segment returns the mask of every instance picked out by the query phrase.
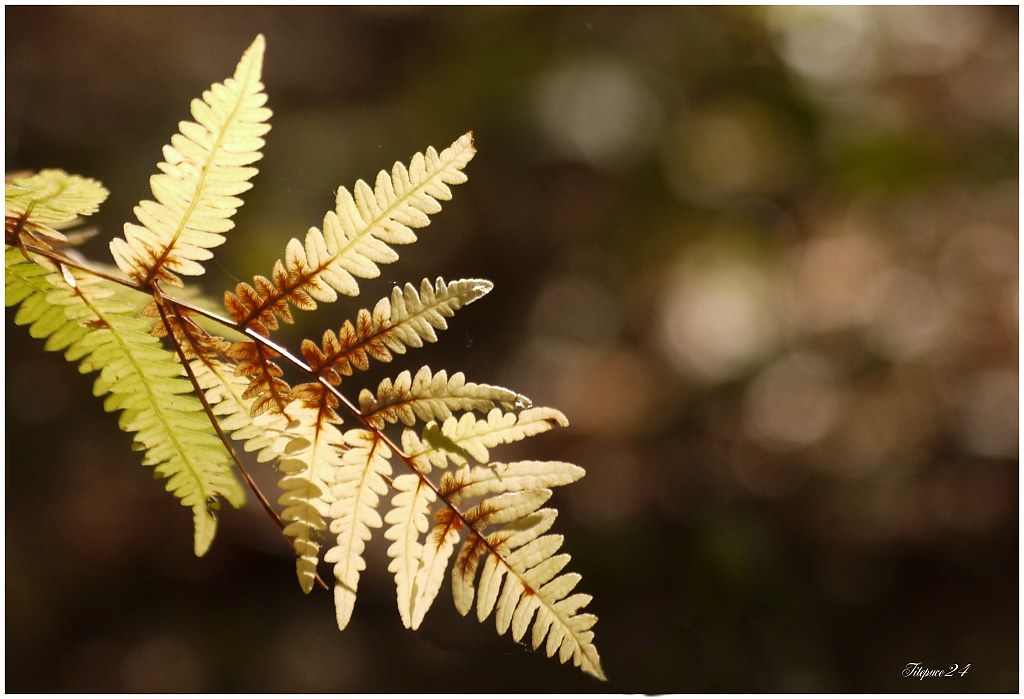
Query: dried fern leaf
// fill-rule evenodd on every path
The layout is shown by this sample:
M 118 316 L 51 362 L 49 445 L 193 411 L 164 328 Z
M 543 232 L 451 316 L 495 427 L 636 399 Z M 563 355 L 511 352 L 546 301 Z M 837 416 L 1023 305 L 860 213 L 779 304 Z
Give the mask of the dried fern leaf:
M 415 584 L 416 593 L 414 601 L 410 628 L 417 629 L 437 596 L 444 578 L 448 563 L 461 534 L 462 520 L 452 509 L 445 507 L 435 513 L 436 524 L 429 534 L 422 548 L 422 557 L 417 573 Z
M 278 327 L 278 321 L 292 322 L 289 304 L 303 310 L 314 310 L 318 304 L 336 301 L 338 294 L 356 296 L 359 290 L 356 278 L 376 278 L 379 274 L 378 265 L 396 261 L 399 254 L 390 246 L 415 242 L 416 236 L 412 229 L 429 225 L 429 216 L 440 212 L 442 202 L 451 199 L 450 186 L 467 180 L 462 171 L 475 153 L 471 134 L 467 133 L 439 154 L 432 148 L 413 157 L 408 167 L 396 162 L 391 172 L 380 171 L 372 188 L 360 179 L 351 193 L 342 187 L 337 192 L 336 210 L 326 213 L 322 229 L 310 228 L 303 241 L 294 238 L 287 244 L 285 257 L 275 263 L 270 279 L 256 276 L 252 285 L 239 283 L 234 292 L 225 292 L 225 307 L 236 321 L 265 335 Z
M 279 354 L 261 343 L 250 341 L 240 341 L 232 344 L 226 351 L 227 356 L 236 362 L 235 369 L 237 375 L 246 379 L 248 383 L 243 398 L 255 398 L 251 404 L 251 414 L 255 416 L 270 412 L 279 414 L 284 412 L 291 399 L 292 387 L 282 378 L 284 372 L 273 360 Z
M 111 240 L 110 248 L 116 263 L 125 274 L 145 285 L 157 280 L 182 287 L 179 275 L 201 275 L 205 271 L 200 262 L 212 258 L 210 250 L 226 241 L 223 234 L 234 228 L 232 218 L 243 202 L 238 196 L 248 190 L 257 170 L 250 166 L 262 157 L 263 137 L 269 130 L 270 110 L 265 107 L 266 98 L 261 81 L 264 41 L 260 34 L 242 56 L 233 76 L 222 83 L 216 83 L 190 104 L 193 121 L 179 122 L 180 131 L 163 150 L 164 161 L 158 164 L 161 173 L 153 176 L 150 181 L 155 201 L 145 200 L 133 209 L 139 223 L 125 223 L 125 237 Z
M 281 413 L 269 412 L 254 416 L 251 409 L 255 399 L 244 397 L 249 382 L 235 374 L 232 365 L 220 361 L 198 359 L 192 362 L 193 374 L 221 425 L 234 439 L 243 441 L 245 451 L 257 452 L 259 462 L 276 461 L 282 475 L 278 483 L 282 493 L 278 503 L 284 507 L 280 517 L 285 524 L 283 533 L 291 539 L 296 553 L 296 571 L 302 590 L 309 594 L 316 579 L 322 533 L 326 531 L 325 519 L 331 499 L 330 488 L 340 462 L 341 434 L 333 424 L 324 421 L 324 413 L 294 401 Z
M 110 193 L 98 180 L 72 175 L 58 169 L 46 169 L 32 175 L 13 178 L 5 184 L 5 229 L 8 242 L 13 242 L 18 235 L 24 233 L 37 237 L 42 237 L 64 242 L 68 239 L 56 229 L 73 223 L 80 217 L 95 213 Z
M 447 319 L 460 309 L 485 295 L 492 287 L 491 283 L 483 280 L 470 279 L 447 282 L 439 277 L 433 284 L 424 278 L 418 289 L 411 284 L 394 288 L 391 295 L 380 300 L 371 312 L 364 309 L 360 310 L 355 323 L 346 320 L 336 335 L 331 329 L 324 332 L 320 346 L 308 339 L 302 342 L 301 352 L 313 371 L 335 385 L 340 385 L 343 376 L 351 376 L 354 369 L 367 370 L 371 359 L 389 363 L 395 354 L 404 354 L 409 347 L 416 348 L 422 347 L 424 342 L 437 342 L 436 330 L 447 329 Z
M 331 519 L 330 530 L 337 538 L 337 543 L 324 556 L 324 561 L 334 563 L 335 586 L 334 591 L 337 623 L 342 630 L 347 626 L 353 611 L 360 572 L 366 567 L 363 557 L 366 542 L 371 538 L 371 529 L 383 527 L 383 522 L 378 511 L 380 497 L 387 494 L 388 484 L 385 479 L 390 478 L 392 471 L 389 461 L 392 453 L 374 432 L 354 428 L 344 434 L 345 450 L 332 489 L 333 500 L 328 513 Z
M 386 378 L 379 385 L 375 394 L 365 389 L 360 393 L 359 402 L 362 415 L 373 426 L 381 430 L 387 423 L 394 424 L 400 421 L 410 427 L 417 421 L 446 420 L 455 411 L 469 411 L 486 412 L 497 407 L 508 410 L 518 407 L 529 407 L 528 399 L 505 388 L 467 382 L 463 373 L 458 372 L 449 377 L 443 369 L 434 375 L 429 367 L 423 366 L 413 378 L 409 371 L 402 372 L 394 381 Z
M 489 459 L 489 449 L 499 445 L 524 439 L 568 423 L 564 415 L 553 408 L 535 407 L 518 413 L 504 412 L 499 408 L 492 409 L 483 420 L 470 413 L 466 413 L 459 418 L 450 417 L 440 424 L 433 422 L 426 424 L 421 436 L 408 429 L 403 432 L 402 441 L 403 450 L 423 473 L 429 472 L 432 467 L 444 468 L 451 462 L 460 466 L 470 462 L 487 463 Z
M 511 628 L 513 639 L 520 642 L 532 624 L 531 646 L 536 650 L 542 646 L 549 657 L 558 652 L 560 663 L 571 661 L 585 672 L 602 680 L 606 680 L 593 639 L 594 615 L 580 612 L 591 600 L 591 595 L 569 594 L 582 578 L 574 573 L 558 575 L 571 558 L 566 554 L 556 554 L 564 538 L 558 535 L 541 535 L 551 525 L 548 520 L 536 518 L 532 513 L 513 522 L 507 527 L 487 535 L 486 546 L 475 544 L 463 550 L 453 569 L 453 590 L 459 589 L 455 600 L 460 612 L 468 613 L 466 589 L 472 585 L 479 562 L 464 559 L 485 556 L 485 562 L 478 581 L 477 616 L 482 622 L 494 611 L 498 633 L 503 634 Z
M 585 475 L 584 469 L 571 463 L 549 461 L 523 461 L 510 463 L 495 463 L 484 466 L 464 466 L 458 470 L 445 472 L 438 488 L 440 496 L 456 506 L 469 499 L 493 493 L 562 486 L 577 481 Z
M 305 409 L 300 412 L 299 425 L 289 428 L 290 441 L 286 447 L 280 465 L 282 476 L 278 484 L 283 493 L 278 502 L 284 507 L 281 516 L 286 523 L 284 534 L 292 538 L 297 557 L 297 573 L 302 591 L 309 594 L 316 579 L 320 548 L 319 538 L 328 529 L 325 521 L 333 498 L 331 487 L 336 479 L 341 460 L 340 451 L 344 445 L 343 435 L 334 425 L 324 419 L 324 411 Z
M 105 280 L 65 268 L 56 273 L 24 258 L 17 249 L 6 248 L 5 303 L 20 305 L 14 321 L 20 325 L 28 325 L 31 336 L 46 339 L 46 350 L 63 351 L 69 361 L 79 361 L 81 372 L 100 371 L 93 388 L 96 396 L 105 396 L 104 406 L 107 411 L 121 411 L 119 427 L 134 434 L 133 448 L 144 452 L 143 465 L 155 466 L 155 475 L 168 479 L 166 488 L 193 511 L 196 556 L 205 554 L 214 536 L 217 522 L 214 511 L 220 498 L 239 508 L 244 501 L 244 492 L 231 471 L 232 459 L 205 416 L 202 404 L 192 392 L 192 384 L 182 378 L 182 368 L 175 355 L 162 347 L 159 340 L 150 334 L 151 322 L 138 314 L 136 306 L 117 297 L 124 292 Z
M 396 492 L 392 500 L 392 508 L 385 517 L 385 522 L 392 526 L 385 532 L 385 537 L 393 542 L 386 551 L 391 559 L 388 570 L 394 573 L 398 607 L 401 619 L 406 628 L 413 628 L 413 615 L 417 599 L 417 575 L 423 555 L 423 546 L 418 540 L 429 528 L 428 516 L 430 507 L 436 499 L 436 495 L 428 483 L 417 474 L 404 474 L 394 479 L 392 486 Z

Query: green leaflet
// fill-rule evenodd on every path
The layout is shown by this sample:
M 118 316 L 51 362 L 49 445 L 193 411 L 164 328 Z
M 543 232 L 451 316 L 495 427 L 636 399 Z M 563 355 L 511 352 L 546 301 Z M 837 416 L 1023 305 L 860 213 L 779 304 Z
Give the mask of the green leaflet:
M 5 214 L 8 232 L 18 230 L 63 241 L 66 237 L 54 229 L 72 223 L 80 216 L 85 216 L 96 212 L 109 193 L 98 181 L 67 173 L 58 169 L 47 169 L 30 176 L 15 177 L 5 185 Z
M 156 475 L 167 480 L 166 489 L 192 510 L 195 530 L 194 547 L 197 556 L 206 553 L 216 533 L 216 509 L 221 498 L 238 508 L 244 501 L 244 492 L 230 469 L 233 461 L 203 413 L 203 408 L 172 352 L 163 348 L 159 340 L 149 333 L 152 321 L 141 316 L 133 305 L 118 296 L 124 293 L 108 281 L 65 269 L 63 276 L 23 257 L 20 251 L 8 246 L 5 251 L 5 304 L 20 306 L 14 320 L 19 325 L 28 325 L 31 336 L 46 340 L 46 350 L 63 352 L 70 361 L 79 361 L 82 373 L 100 371 L 93 388 L 96 396 L 105 396 L 104 407 L 107 411 L 121 411 L 119 426 L 134 435 L 133 448 L 144 452 L 143 465 L 154 466 Z

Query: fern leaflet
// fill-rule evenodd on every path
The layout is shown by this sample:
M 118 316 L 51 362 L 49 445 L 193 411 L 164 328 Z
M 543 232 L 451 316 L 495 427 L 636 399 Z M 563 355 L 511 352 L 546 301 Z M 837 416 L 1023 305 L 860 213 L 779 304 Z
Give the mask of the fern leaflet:
M 95 180 L 69 174 L 61 170 L 49 169 L 30 176 L 15 177 L 5 185 L 5 230 L 8 240 L 13 239 L 22 233 L 63 242 L 68 239 L 57 229 L 73 223 L 77 218 L 94 214 L 108 195 L 108 190 Z
M 474 155 L 471 134 L 467 133 L 439 154 L 432 148 L 413 157 L 408 168 L 397 162 L 390 174 L 385 171 L 379 172 L 373 189 L 361 179 L 356 183 L 353 194 L 344 188 L 338 189 L 336 209 L 325 214 L 322 230 L 310 228 L 303 242 L 293 238 L 287 245 L 285 257 L 274 264 L 272 278 L 255 277 L 253 285 L 239 283 L 234 293 L 225 292 L 225 306 L 237 322 L 264 335 L 278 327 L 278 320 L 292 322 L 289 303 L 302 310 L 314 310 L 318 303 L 335 302 L 338 293 L 355 297 L 359 290 L 355 277 L 374 278 L 379 275 L 378 265 L 395 261 L 399 256 L 390 245 L 414 243 L 417 237 L 411 229 L 427 226 L 430 215 L 441 211 L 440 202 L 452 198 L 449 186 L 467 180 L 462 170 Z
M 14 322 L 28 326 L 33 337 L 45 338 L 48 351 L 63 351 L 69 360 L 80 361 L 81 372 L 100 371 L 93 393 L 103 397 L 106 411 L 122 411 L 119 421 L 121 428 L 134 434 L 134 449 L 146 452 L 142 464 L 154 466 L 156 475 L 168 479 L 167 489 L 193 511 L 196 555 L 204 555 L 214 536 L 217 522 L 214 512 L 221 498 L 238 508 L 244 501 L 244 493 L 230 470 L 232 460 L 207 420 L 203 420 L 203 409 L 189 382 L 183 379 L 174 354 L 161 347 L 159 340 L 149 333 L 152 323 L 138 314 L 134 306 L 117 297 L 122 292 L 105 280 L 63 268 L 62 273 L 46 271 L 40 264 L 26 260 L 16 248 L 6 248 L 6 305 L 21 304 Z
M 179 122 L 180 131 L 163 150 L 164 160 L 158 166 L 162 173 L 151 177 L 151 188 L 156 201 L 144 200 L 133 210 L 140 224 L 125 223 L 125 238 L 111 241 L 110 248 L 115 261 L 122 271 L 145 286 L 154 281 L 163 281 L 175 286 L 183 286 L 179 275 L 202 275 L 205 268 L 198 262 L 212 258 L 211 249 L 225 242 L 224 234 L 234 226 L 231 218 L 243 202 L 237 197 L 251 187 L 249 180 L 258 172 L 251 164 L 260 159 L 271 111 L 263 106 L 267 100 L 260 79 L 265 41 L 260 35 L 243 55 L 232 78 L 214 85 L 191 104 L 192 121 Z

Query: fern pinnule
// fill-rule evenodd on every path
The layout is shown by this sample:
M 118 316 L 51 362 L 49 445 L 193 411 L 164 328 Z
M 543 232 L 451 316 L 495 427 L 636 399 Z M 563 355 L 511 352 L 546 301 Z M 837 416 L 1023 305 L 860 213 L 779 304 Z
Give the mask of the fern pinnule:
M 154 201 L 145 200 L 133 209 L 139 223 L 125 223 L 125 237 L 111 240 L 110 249 L 116 263 L 124 273 L 145 287 L 156 280 L 182 287 L 181 275 L 201 275 L 205 271 L 200 262 L 212 258 L 210 250 L 226 241 L 223 234 L 234 228 L 232 218 L 243 202 L 237 197 L 251 187 L 250 180 L 258 171 L 250 165 L 262 157 L 263 137 L 269 130 L 270 110 L 265 107 L 266 99 L 261 81 L 264 41 L 260 34 L 242 56 L 231 79 L 213 85 L 191 104 L 192 121 L 180 121 L 179 131 L 163 149 L 164 161 L 158 164 L 161 172 L 150 179 Z
M 401 620 L 406 628 L 413 628 L 413 617 L 417 599 L 417 576 L 424 548 L 419 540 L 429 529 L 428 511 L 436 499 L 436 493 L 425 480 L 417 474 L 409 473 L 396 477 L 391 484 L 396 493 L 391 502 L 391 507 L 384 521 L 392 526 L 385 532 L 385 537 L 393 542 L 387 550 L 390 561 L 388 569 L 394 573 L 397 602 Z
M 451 199 L 450 186 L 467 180 L 463 170 L 475 153 L 471 134 L 467 133 L 439 154 L 432 148 L 413 156 L 409 168 L 397 162 L 391 173 L 380 171 L 372 188 L 362 180 L 357 181 L 352 194 L 343 187 L 338 190 L 335 210 L 325 214 L 322 230 L 310 227 L 303 241 L 293 239 L 287 243 L 285 257 L 274 264 L 271 278 L 255 277 L 253 285 L 239 282 L 234 292 L 225 292 L 224 306 L 239 324 L 265 335 L 278 327 L 278 319 L 289 324 L 292 318 L 288 303 L 302 310 L 314 310 L 318 304 L 336 301 L 339 294 L 354 296 L 360 292 L 356 278 L 376 278 L 379 274 L 379 265 L 396 261 L 399 254 L 390 246 L 415 242 L 416 236 L 412 229 L 429 225 L 429 216 L 441 211 L 441 202 Z
M 496 407 L 508 410 L 518 407 L 528 407 L 530 403 L 525 397 L 502 387 L 467 382 L 462 372 L 457 372 L 449 378 L 446 371 L 442 370 L 434 374 L 428 365 L 420 368 L 414 377 L 409 371 L 404 371 L 393 381 L 387 377 L 380 383 L 375 394 L 366 389 L 360 393 L 359 402 L 362 415 L 371 425 L 382 430 L 387 423 L 394 424 L 400 421 L 408 426 L 414 425 L 417 419 L 423 422 L 448 419 L 456 411 L 470 411 L 486 412 Z
M 325 562 L 333 563 L 336 618 L 339 628 L 344 629 L 350 621 L 354 607 L 360 572 L 366 568 L 363 553 L 366 543 L 371 537 L 371 529 L 383 527 L 383 521 L 378 511 L 379 499 L 387 494 L 392 471 L 390 460 L 392 451 L 378 433 L 362 429 L 353 429 L 344 433 L 345 450 L 331 490 L 332 500 L 328 515 L 331 519 L 330 530 L 336 537 L 336 543 L 324 555 Z
M 428 473 L 432 467 L 446 468 L 449 463 L 463 465 L 472 462 L 489 463 L 489 448 L 523 439 L 568 424 L 564 414 L 552 408 L 534 407 L 518 412 L 505 412 L 498 408 L 492 409 L 483 420 L 468 412 L 457 418 L 453 415 L 439 424 L 433 421 L 425 426 L 421 435 L 410 429 L 404 431 L 402 437 L 402 450 L 422 473 Z
M 333 385 L 340 385 L 343 376 L 351 376 L 354 369 L 367 370 L 371 359 L 389 363 L 395 354 L 404 354 L 409 347 L 418 348 L 429 342 L 437 342 L 436 330 L 447 329 L 447 319 L 464 306 L 482 297 L 493 288 L 489 281 L 469 279 L 447 282 L 439 278 L 433 284 L 425 278 L 418 289 L 411 284 L 394 287 L 391 295 L 378 301 L 372 312 L 361 308 L 354 323 L 346 320 L 336 335 L 331 329 L 324 332 L 321 346 L 310 340 L 304 340 L 301 345 L 302 354 L 314 372 Z

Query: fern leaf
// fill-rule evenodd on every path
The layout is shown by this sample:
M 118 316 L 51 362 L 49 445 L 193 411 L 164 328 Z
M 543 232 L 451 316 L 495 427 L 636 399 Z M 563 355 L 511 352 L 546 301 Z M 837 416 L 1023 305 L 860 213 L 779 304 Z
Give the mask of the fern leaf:
M 605 679 L 591 629 L 596 621 L 595 615 L 579 612 L 592 600 L 588 594 L 569 595 L 581 578 L 575 573 L 558 574 L 571 559 L 567 554 L 556 554 L 564 539 L 558 535 L 539 536 L 551 525 L 548 521 L 528 516 L 486 537 L 487 545 L 468 548 L 468 557 L 485 555 L 486 559 L 478 584 L 477 617 L 482 622 L 494 611 L 498 634 L 503 634 L 511 628 L 514 641 L 521 640 L 532 623 L 531 645 L 536 649 L 543 645 L 549 658 L 558 652 L 560 663 L 571 661 L 576 666 L 600 679 Z M 463 560 L 460 551 L 460 564 L 452 573 L 460 578 L 456 584 L 463 598 L 459 611 L 466 614 L 465 588 L 472 585 L 472 576 L 467 581 L 462 570 L 475 575 L 477 564 Z
M 287 523 L 283 533 L 292 538 L 297 557 L 297 573 L 302 590 L 308 595 L 315 581 L 320 548 L 319 537 L 327 528 L 325 521 L 332 498 L 331 488 L 340 465 L 339 449 L 343 447 L 343 436 L 335 426 L 324 419 L 324 411 L 305 409 L 299 419 L 299 425 L 288 430 L 291 440 L 285 449 L 285 457 L 279 464 L 283 475 L 278 484 L 283 493 L 278 503 L 284 507 L 280 516 Z
M 556 426 L 564 426 L 568 423 L 563 413 L 551 408 L 538 407 L 525 410 L 520 413 L 507 413 L 498 408 L 491 410 L 484 420 L 479 419 L 472 413 L 466 413 L 460 418 L 450 417 L 439 425 L 435 422 L 428 423 L 420 436 L 408 429 L 403 433 L 402 444 L 403 450 L 423 473 L 429 472 L 432 467 L 444 468 L 451 462 L 461 466 L 471 461 L 486 463 L 489 459 L 489 449 L 499 445 L 516 441 L 547 431 Z
M 410 628 L 417 630 L 438 593 L 442 584 L 449 560 L 461 534 L 462 520 L 453 509 L 446 507 L 435 513 L 436 524 L 431 531 L 423 547 L 423 553 L 415 583 L 416 591 Z
M 333 500 L 328 513 L 331 520 L 330 531 L 337 536 L 337 543 L 324 556 L 325 561 L 334 563 L 335 584 L 334 589 L 337 623 L 342 630 L 347 626 L 353 611 L 360 572 L 366 568 L 362 553 L 366 543 L 371 537 L 371 528 L 379 528 L 384 525 L 377 510 L 380 497 L 387 493 L 388 485 L 385 479 L 391 476 L 390 449 L 372 432 L 355 428 L 344 434 L 345 449 L 332 489 Z
M 204 414 L 202 404 L 192 393 L 192 384 L 181 377 L 182 369 L 174 354 L 164 349 L 149 332 L 151 323 L 137 314 L 136 306 L 118 298 L 116 288 L 105 280 L 63 268 L 61 273 L 49 273 L 37 263 L 26 260 L 15 248 L 6 249 L 6 304 L 21 303 L 14 322 L 27 326 L 34 337 L 47 338 L 46 349 L 64 352 L 67 359 L 80 362 L 81 372 L 100 371 L 93 388 L 96 396 L 105 396 L 104 406 L 107 411 L 122 411 L 119 421 L 120 428 L 135 435 L 133 448 L 144 451 L 143 464 L 155 467 L 155 475 L 168 479 L 166 489 L 192 510 L 195 529 L 195 553 L 200 556 L 207 551 L 216 531 L 216 519 L 212 511 L 221 497 L 238 508 L 244 502 L 244 493 L 231 470 L 232 460 Z
M 481 556 L 488 551 L 490 544 L 480 533 L 473 531 L 469 535 L 461 548 L 452 570 L 452 587 L 454 603 L 458 612 L 465 617 L 472 608 L 476 591 L 474 586 Z M 557 511 L 552 508 L 544 508 L 522 518 L 505 529 L 507 533 L 514 530 L 516 534 L 505 540 L 505 546 L 513 547 L 533 539 L 549 530 L 557 517 Z
M 580 467 L 569 463 L 549 461 L 522 461 L 511 463 L 497 463 L 486 466 L 465 466 L 454 472 L 446 472 L 443 476 L 438 490 L 441 497 L 456 505 L 468 499 L 488 494 L 562 486 L 577 481 L 585 475 L 585 471 Z
M 365 389 L 360 393 L 359 401 L 362 414 L 375 428 L 382 429 L 386 423 L 394 424 L 400 421 L 409 426 L 414 425 L 417 419 L 426 422 L 433 420 L 446 420 L 455 411 L 471 411 L 486 412 L 496 407 L 508 410 L 529 405 L 528 399 L 505 388 L 468 382 L 460 371 L 449 377 L 443 370 L 434 375 L 429 367 L 424 366 L 413 376 L 407 371 L 402 372 L 395 380 L 385 379 L 378 386 L 376 395 Z
M 93 179 L 72 175 L 58 169 L 46 169 L 32 175 L 12 178 L 5 186 L 5 226 L 8 242 L 14 242 L 15 238 L 22 233 L 63 241 L 68 239 L 56 229 L 72 223 L 79 217 L 89 215 L 96 212 L 109 193 L 101 183 Z
M 375 278 L 380 274 L 378 265 L 394 262 L 399 256 L 391 246 L 415 242 L 416 236 L 412 229 L 428 226 L 429 216 L 441 211 L 441 202 L 451 199 L 450 186 L 467 180 L 463 170 L 475 153 L 471 134 L 467 133 L 439 154 L 432 148 L 413 157 L 408 168 L 397 162 L 391 172 L 380 171 L 372 188 L 362 180 L 357 181 L 353 194 L 341 187 L 337 193 L 336 210 L 326 213 L 322 229 L 310 228 L 303 241 L 294 238 L 287 244 L 285 257 L 275 263 L 270 279 L 256 276 L 253 285 L 239 283 L 233 293 L 225 292 L 225 306 L 235 320 L 264 334 L 278 326 L 278 321 L 291 322 L 290 304 L 302 310 L 314 310 L 318 304 L 336 301 L 338 294 L 353 296 L 358 294 L 357 278 Z
M 434 492 L 418 474 L 404 474 L 394 479 L 392 486 L 397 491 L 392 500 L 392 508 L 385 517 L 385 522 L 392 525 L 385 533 L 385 537 L 393 542 L 387 552 L 390 558 L 389 569 L 395 576 L 397 599 L 401 620 L 406 628 L 413 628 L 413 615 L 417 599 L 417 575 L 423 555 L 423 547 L 418 538 L 428 530 L 428 515 L 430 507 L 436 498 Z
M 355 324 L 346 320 L 337 334 L 329 330 L 324 332 L 321 347 L 309 340 L 303 340 L 301 347 L 302 354 L 313 370 L 334 385 L 340 385 L 343 376 L 351 376 L 354 369 L 367 370 L 370 359 L 389 363 L 395 354 L 404 354 L 407 347 L 420 348 L 426 342 L 437 342 L 436 330 L 447 329 L 447 319 L 459 309 L 480 298 L 491 290 L 492 284 L 484 280 L 470 279 L 447 282 L 439 277 L 433 284 L 425 278 L 418 289 L 410 284 L 394 288 L 390 297 L 383 298 L 375 306 L 372 313 L 364 309 L 359 311 Z
M 145 200 L 133 209 L 139 223 L 125 223 L 125 237 L 111 240 L 110 249 L 119 268 L 130 277 L 145 285 L 153 281 L 164 281 L 171 285 L 183 286 L 179 275 L 200 275 L 205 271 L 200 262 L 212 258 L 210 250 L 226 241 L 223 234 L 234 228 L 232 217 L 243 202 L 237 196 L 248 190 L 257 171 L 251 164 L 260 159 L 271 111 L 263 106 L 267 100 L 260 80 L 265 39 L 259 35 L 242 56 L 231 79 L 213 85 L 191 104 L 192 121 L 180 121 L 179 131 L 163 149 L 164 161 L 158 165 L 161 173 L 151 177 L 151 189 L 156 201 Z
M 281 414 L 290 402 L 291 387 L 282 377 L 284 372 L 273 360 L 279 354 L 263 344 L 251 341 L 234 342 L 225 352 L 229 358 L 237 362 L 235 371 L 239 376 L 247 378 L 248 384 L 243 398 L 254 398 L 251 407 L 251 412 L 254 416 L 269 412 Z
M 280 517 L 285 523 L 283 533 L 291 539 L 296 553 L 296 571 L 302 590 L 308 594 L 315 583 L 320 549 L 319 538 L 326 529 L 325 519 L 331 501 L 330 488 L 340 461 L 339 450 L 343 444 L 342 435 L 332 423 L 324 421 L 325 411 L 308 408 L 296 400 L 280 413 L 270 412 L 252 416 L 253 399 L 244 396 L 249 381 L 236 375 L 231 365 L 223 362 L 198 359 L 192 362 L 193 374 L 221 425 L 233 438 L 244 442 L 245 451 L 257 452 L 260 463 L 275 460 L 282 475 L 278 484 L 283 493 L 278 502 L 284 507 Z

